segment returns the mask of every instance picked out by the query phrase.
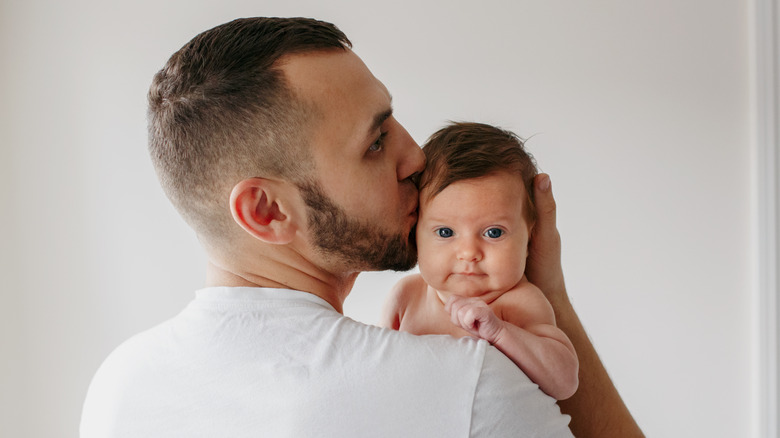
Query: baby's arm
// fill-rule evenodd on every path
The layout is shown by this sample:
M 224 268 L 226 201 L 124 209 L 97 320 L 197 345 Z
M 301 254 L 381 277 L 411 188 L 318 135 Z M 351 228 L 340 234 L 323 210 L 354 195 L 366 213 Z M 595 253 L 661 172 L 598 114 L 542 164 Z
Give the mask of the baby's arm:
M 565 334 L 556 327 L 552 308 L 539 289 L 529 283 L 522 285 L 522 291 L 512 291 L 510 296 L 501 297 L 512 301 L 508 303 L 511 310 L 503 312 L 505 320 L 500 319 L 487 304 L 478 298 L 452 297 L 445 307 L 451 313 L 452 322 L 473 334 L 490 342 L 520 367 L 545 393 L 559 400 L 567 399 L 573 395 L 578 385 L 578 360 L 573 345 Z

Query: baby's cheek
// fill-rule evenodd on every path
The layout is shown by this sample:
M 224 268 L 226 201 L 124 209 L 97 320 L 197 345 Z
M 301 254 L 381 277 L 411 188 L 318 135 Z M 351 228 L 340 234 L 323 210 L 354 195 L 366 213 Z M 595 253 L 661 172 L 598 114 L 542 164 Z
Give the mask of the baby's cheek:
M 500 281 L 501 283 L 510 287 L 520 281 L 524 275 L 525 267 L 525 258 L 507 258 L 504 263 L 498 271 L 500 274 Z
M 438 257 L 440 257 L 432 246 L 430 239 L 422 238 L 418 235 L 417 241 L 418 261 L 420 269 L 428 269 L 432 268 L 435 264 Z
M 418 253 L 418 267 L 421 275 L 427 284 L 437 289 L 442 289 L 444 281 L 445 281 L 447 274 L 446 270 L 442 266 L 440 260 L 436 260 L 436 255 L 431 254 Z

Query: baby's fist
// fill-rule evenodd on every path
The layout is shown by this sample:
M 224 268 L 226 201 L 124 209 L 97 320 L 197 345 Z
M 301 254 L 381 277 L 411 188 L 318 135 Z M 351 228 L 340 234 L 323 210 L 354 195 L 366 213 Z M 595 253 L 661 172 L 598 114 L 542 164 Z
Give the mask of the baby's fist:
M 497 317 L 491 308 L 482 300 L 478 298 L 466 298 L 454 295 L 450 297 L 445 306 L 445 310 L 449 312 L 453 324 L 462 328 L 471 334 L 480 338 L 484 339 L 492 344 L 498 339 L 503 328 L 503 321 Z

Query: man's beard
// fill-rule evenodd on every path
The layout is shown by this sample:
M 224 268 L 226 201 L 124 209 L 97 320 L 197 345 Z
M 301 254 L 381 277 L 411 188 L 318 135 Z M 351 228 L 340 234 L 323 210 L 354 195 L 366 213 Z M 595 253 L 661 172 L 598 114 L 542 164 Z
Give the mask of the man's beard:
M 342 208 L 324 194 L 316 183 L 304 183 L 299 185 L 308 213 L 308 220 L 314 244 L 324 254 L 338 257 L 345 267 L 361 271 L 382 270 L 406 271 L 416 266 L 417 258 L 413 227 L 409 234 L 388 234 L 373 224 L 367 224 L 348 216 Z

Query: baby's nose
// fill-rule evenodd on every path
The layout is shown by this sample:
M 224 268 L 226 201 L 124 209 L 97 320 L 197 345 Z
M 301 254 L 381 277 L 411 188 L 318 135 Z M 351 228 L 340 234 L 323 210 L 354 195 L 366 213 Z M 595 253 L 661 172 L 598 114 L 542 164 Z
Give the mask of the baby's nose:
M 474 241 L 468 239 L 464 239 L 459 246 L 457 254 L 458 260 L 470 262 L 475 262 L 481 260 L 482 256 L 478 243 L 477 245 Z

